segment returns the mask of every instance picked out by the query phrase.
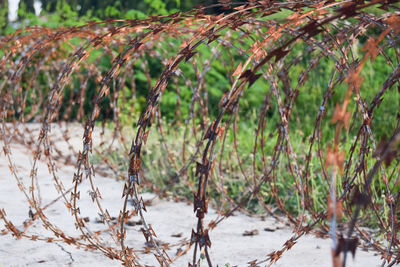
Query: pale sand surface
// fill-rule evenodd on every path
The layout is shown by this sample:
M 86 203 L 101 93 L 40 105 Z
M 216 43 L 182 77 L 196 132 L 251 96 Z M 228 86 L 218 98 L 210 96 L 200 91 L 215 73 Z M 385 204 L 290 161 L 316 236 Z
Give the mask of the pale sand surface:
M 210 233 L 212 245 L 210 251 L 212 260 L 215 265 L 223 266 L 227 263 L 231 265 L 246 266 L 248 261 L 256 259 L 262 259 L 271 252 L 281 249 L 283 244 L 292 236 L 292 229 L 268 217 L 263 220 L 237 213 L 224 221 Z M 120 262 L 111 260 L 99 252 L 93 251 L 85 251 L 63 243 L 48 243 L 44 241 L 33 241 L 26 239 L 17 240 L 10 234 L 0 236 L 0 266 L 119 266 Z M 167 251 L 170 257 L 174 257 L 177 249 L 173 244 L 178 244 L 181 240 L 190 238 L 191 231 L 196 225 L 196 219 L 192 205 L 159 199 L 155 195 L 148 193 L 142 193 L 144 199 L 152 200 L 145 214 L 146 220 L 150 223 L 157 234 L 160 241 L 171 244 L 171 248 Z M 332 240 L 316 238 L 312 235 L 302 236 L 292 249 L 284 253 L 282 257 L 274 266 L 331 266 L 330 248 Z M 6 210 L 7 216 L 16 226 L 21 227 L 23 222 L 28 218 L 29 207 L 24 196 L 18 189 L 15 178 L 10 173 L 6 157 L 1 152 L 0 161 L 0 207 Z M 112 215 L 117 217 L 122 206 L 121 194 L 124 183 L 108 177 L 95 176 L 95 182 L 103 197 L 102 204 Z M 59 201 L 45 210 L 46 216 L 56 225 L 66 233 L 72 236 L 79 236 L 80 232 L 76 231 L 74 225 L 75 221 L 68 213 L 62 201 Z M 94 231 L 104 229 L 104 225 L 96 222 L 98 208 L 92 202 L 88 193 L 90 184 L 86 181 L 80 186 L 81 198 L 79 204 L 82 217 L 89 217 L 88 225 Z M 32 165 L 32 155 L 23 145 L 12 145 L 12 158 L 28 188 L 30 169 Z M 58 196 L 52 178 L 48 171 L 46 163 L 43 159 L 38 166 L 38 173 L 43 205 L 49 202 Z M 354 261 L 350 255 L 347 266 L 379 266 L 380 258 L 373 251 L 367 252 L 358 249 Z M 127 243 L 130 248 L 141 249 L 145 246 L 145 241 L 140 229 L 141 225 L 127 226 Z M 58 175 L 67 189 L 72 185 L 72 179 L 75 167 L 58 164 Z M 36 220 L 26 233 L 46 237 L 55 237 L 43 228 L 40 220 Z M 82 144 L 81 140 L 82 132 L 81 126 L 75 126 L 72 132 L 73 145 L 78 151 Z M 157 260 L 150 254 L 140 254 L 140 263 L 158 266 Z M 187 254 L 178 259 L 172 266 L 186 266 L 192 257 L 192 249 Z M 216 219 L 217 213 L 211 208 L 207 216 L 207 220 Z M 259 234 L 252 236 L 243 236 L 244 231 L 249 231 L 257 229 Z M 64 150 L 68 147 L 63 140 L 58 140 L 57 147 Z M 104 233 L 103 238 L 112 245 L 110 236 Z M 279 229 L 272 232 L 263 230 L 266 228 Z M 0 230 L 4 228 L 4 222 L 0 220 Z M 139 217 L 133 217 L 133 221 L 139 221 Z M 180 238 L 171 236 L 181 234 Z M 205 261 L 201 266 L 207 266 Z M 57 130 L 53 129 L 52 134 Z

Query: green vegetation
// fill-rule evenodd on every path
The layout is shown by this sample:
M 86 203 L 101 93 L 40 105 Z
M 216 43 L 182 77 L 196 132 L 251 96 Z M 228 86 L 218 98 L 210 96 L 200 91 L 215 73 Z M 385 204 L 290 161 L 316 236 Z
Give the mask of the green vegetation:
M 176 0 L 135 0 L 131 1 L 125 0 L 114 1 L 106 0 L 86 0 L 82 1 L 70 0 L 40 0 L 41 12 L 39 16 L 35 15 L 34 0 L 20 0 L 17 13 L 18 17 L 17 22 L 8 23 L 8 0 L 0 0 L 0 34 L 8 34 L 14 32 L 16 27 L 20 28 L 37 25 L 55 28 L 62 26 L 79 26 L 93 20 L 99 21 L 110 18 L 127 19 L 142 19 L 152 15 L 166 15 L 181 11 L 189 11 L 194 5 L 203 4 L 211 4 L 202 1 Z
M 0 3 L 0 33 L 7 27 L 8 23 L 8 1 L 6 0 L 1 0 Z

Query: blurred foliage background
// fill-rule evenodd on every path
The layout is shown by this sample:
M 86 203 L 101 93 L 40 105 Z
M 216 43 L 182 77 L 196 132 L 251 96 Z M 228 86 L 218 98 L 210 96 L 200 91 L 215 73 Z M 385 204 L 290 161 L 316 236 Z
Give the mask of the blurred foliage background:
M 0 0 L 0 34 L 12 33 L 15 29 L 30 25 L 38 25 L 54 27 L 63 26 L 81 25 L 90 20 L 103 20 L 108 18 L 129 19 L 136 19 L 144 18 L 150 15 L 166 15 L 180 11 L 186 11 L 190 10 L 197 5 L 202 5 L 209 6 L 217 3 L 217 0 L 135 0 L 120 0 L 116 1 L 110 0 L 85 0 L 81 1 L 73 0 L 42 0 L 38 1 L 30 0 L 20 0 L 18 4 L 17 17 L 16 21 L 9 21 L 8 17 L 10 4 L 8 0 Z M 207 10 L 208 13 L 215 14 L 220 12 L 218 6 Z
M 5 0 L 0 0 L 0 27 L 1 35 L 13 33 L 16 29 L 28 26 L 65 27 L 83 25 L 89 21 L 101 21 L 109 18 L 126 19 L 143 19 L 152 15 L 166 15 L 181 11 L 187 11 L 198 5 L 211 6 L 205 10 L 209 14 L 217 14 L 230 11 L 213 5 L 217 4 L 219 0 L 120 0 L 116 1 L 106 0 L 85 0 L 81 1 L 73 0 L 21 0 L 18 4 L 17 16 L 15 21 L 8 21 L 8 14 L 11 1 Z M 315 118 L 331 71 L 334 67 L 334 63 L 328 59 L 323 59 L 319 68 L 309 74 L 314 77 L 310 78 L 298 98 L 295 109 L 298 115 L 302 119 L 301 130 L 303 138 L 307 138 L 312 132 Z M 229 61 L 229 52 L 221 51 L 223 60 L 214 61 L 206 78 L 209 97 L 208 101 L 210 116 L 218 114 L 218 103 L 224 91 L 230 86 L 233 70 L 244 59 L 238 56 L 234 62 Z M 378 139 L 387 132 L 392 130 L 395 125 L 399 101 L 399 94 L 393 87 L 384 102 L 376 111 L 374 121 L 375 131 Z M 364 70 L 363 96 L 367 101 L 372 99 L 386 79 L 391 70 L 384 57 L 380 56 Z M 261 82 L 256 82 L 243 98 L 240 111 L 241 115 L 255 118 L 247 120 L 246 128 L 253 129 L 256 125 L 257 118 L 253 115 L 261 108 L 264 92 L 270 88 Z M 138 86 L 135 108 L 140 113 L 146 101 L 148 83 L 145 72 L 139 67 L 144 63 L 139 60 L 135 67 L 134 81 Z M 169 121 L 175 121 L 177 97 L 172 89 L 164 94 L 161 109 L 164 117 Z M 299 74 L 306 69 L 308 60 L 312 55 L 303 52 L 307 50 L 307 44 L 295 44 L 293 55 L 302 56 L 304 64 L 298 64 L 289 75 L 293 81 L 297 80 Z M 182 98 L 181 113 L 183 118 L 188 114 L 192 91 L 183 80 L 178 84 Z M 162 71 L 160 59 L 147 55 L 144 60 L 149 63 L 151 77 L 154 83 Z M 164 42 L 162 50 L 175 53 L 181 42 L 172 38 L 171 42 L 176 47 L 171 47 L 169 42 Z M 279 114 L 272 109 L 271 114 L 266 114 L 274 131 L 275 123 L 279 123 Z M 99 68 L 105 72 L 110 68 L 112 59 L 107 56 L 100 61 Z M 271 16 L 271 19 L 284 20 L 289 14 L 286 9 Z M 182 65 L 182 69 L 187 77 L 194 77 L 194 67 Z M 87 94 L 94 95 L 97 84 L 89 79 Z M 367 40 L 360 39 L 358 47 L 354 47 L 356 53 L 362 54 L 361 48 Z M 372 6 L 368 11 L 378 15 L 386 11 Z M 207 48 L 199 48 L 199 53 L 208 57 L 210 52 Z M 333 98 L 332 105 L 344 97 L 337 93 Z M 380 33 L 371 28 L 369 35 L 377 37 Z M 326 130 L 323 139 L 328 140 L 332 138 Z M 44 91 L 50 85 L 39 81 Z M 85 112 L 90 112 L 91 104 L 87 103 Z M 327 120 L 324 127 L 334 127 Z M 102 54 L 100 50 L 92 53 Z M 393 53 L 388 57 L 395 57 Z M 0 51 L 0 57 L 4 52 Z M 218 83 L 218 87 L 213 86 Z M 355 104 L 352 108 L 356 109 Z

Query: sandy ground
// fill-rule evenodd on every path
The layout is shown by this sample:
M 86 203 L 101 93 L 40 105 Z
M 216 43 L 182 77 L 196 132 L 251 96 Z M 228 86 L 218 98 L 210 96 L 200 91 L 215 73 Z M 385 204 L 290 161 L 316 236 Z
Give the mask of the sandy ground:
M 231 217 L 224 221 L 210 233 L 212 244 L 210 251 L 213 263 L 217 266 L 235 266 L 247 266 L 247 262 L 256 259 L 263 259 L 268 254 L 276 250 L 281 249 L 286 240 L 292 236 L 292 229 L 275 221 L 271 218 L 262 219 L 249 217 L 238 212 Z M 63 243 L 48 243 L 44 241 L 33 241 L 26 239 L 17 240 L 11 234 L 0 235 L 0 267 L 5 266 L 119 266 L 120 262 L 111 260 L 99 252 L 93 251 L 85 251 Z M 171 258 L 175 256 L 178 247 L 173 245 L 190 238 L 192 228 L 196 226 L 196 219 L 191 205 L 158 199 L 154 194 L 144 193 L 143 198 L 152 201 L 147 207 L 146 219 L 152 226 L 161 242 L 170 244 L 170 248 L 167 252 Z M 331 266 L 330 248 L 332 240 L 316 238 L 312 234 L 302 237 L 292 249 L 285 253 L 275 266 Z M 24 221 L 28 218 L 29 208 L 24 196 L 18 189 L 16 181 L 9 171 L 7 159 L 2 152 L 0 156 L 0 207 L 5 209 L 7 216 L 16 226 L 21 227 Z M 109 211 L 111 216 L 117 217 L 122 206 L 121 194 L 124 183 L 108 177 L 95 176 L 95 182 L 103 196 L 102 205 Z M 81 234 L 75 230 L 73 218 L 68 214 L 63 202 L 59 201 L 45 210 L 46 216 L 58 227 L 72 236 L 77 236 Z M 88 226 L 94 230 L 104 229 L 104 225 L 95 221 L 99 218 L 96 207 L 90 199 L 88 182 L 84 182 L 80 187 L 81 197 L 79 204 L 82 217 L 89 217 Z M 28 186 L 30 169 L 32 165 L 32 154 L 22 145 L 14 144 L 12 148 L 12 157 L 19 171 L 19 175 Z M 38 167 L 38 173 L 43 205 L 49 202 L 57 196 L 52 177 L 48 172 L 46 162 L 40 161 Z M 350 256 L 347 266 L 379 266 L 380 258 L 373 252 L 367 252 L 357 249 L 355 260 Z M 127 226 L 127 246 L 137 249 L 142 249 L 146 244 L 139 225 Z M 71 185 L 75 167 L 58 164 L 58 175 L 67 189 Z M 45 230 L 40 221 L 36 220 L 26 233 L 46 237 L 52 237 L 51 233 Z M 80 127 L 76 127 L 72 132 L 72 145 L 78 149 L 82 146 L 81 141 L 82 131 Z M 157 260 L 150 254 L 140 254 L 140 263 L 149 265 L 158 266 Z M 187 254 L 179 258 L 172 266 L 186 266 L 192 257 L 191 249 Z M 216 211 L 210 208 L 207 217 L 208 221 L 217 217 Z M 251 236 L 244 236 L 245 231 L 257 230 L 259 234 Z M 67 149 L 67 145 L 60 140 L 57 144 L 58 149 Z M 4 221 L 0 221 L 0 230 L 5 228 Z M 138 217 L 134 217 L 132 222 L 140 221 Z M 266 227 L 275 231 L 265 231 Z M 207 266 L 205 261 L 201 266 Z M 105 234 L 104 239 L 110 237 Z

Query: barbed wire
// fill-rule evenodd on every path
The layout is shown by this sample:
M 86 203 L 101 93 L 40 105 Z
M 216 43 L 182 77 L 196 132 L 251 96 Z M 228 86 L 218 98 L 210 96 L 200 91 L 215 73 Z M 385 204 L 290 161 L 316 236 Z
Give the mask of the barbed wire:
M 0 217 L 4 223 L 3 234 L 11 233 L 18 238 L 56 242 L 97 250 L 127 266 L 142 266 L 139 254 L 143 249 L 127 247 L 126 222 L 135 215 L 140 218 L 143 235 L 159 265 L 167 267 L 193 247 L 193 258 L 188 266 L 200 266 L 199 251 L 204 255 L 208 265 L 212 267 L 210 232 L 237 210 L 253 216 L 270 215 L 283 222 L 285 216 L 295 231 L 281 249 L 268 253 L 265 259 L 249 259 L 249 265 L 273 264 L 303 236 L 311 232 L 332 237 L 332 266 L 346 266 L 347 251 L 354 252 L 362 239 L 382 255 L 382 267 L 400 263 L 399 236 L 399 110 L 391 110 L 385 116 L 395 125 L 376 134 L 374 115 L 384 99 L 392 97 L 400 76 L 399 52 L 400 15 L 398 1 L 308 1 L 280 2 L 255 0 L 246 2 L 221 1 L 218 5 L 228 11 L 217 16 L 204 14 L 207 7 L 200 7 L 188 12 L 137 20 L 110 20 L 88 23 L 80 27 L 58 28 L 27 27 L 11 35 L 0 37 L 2 56 L 0 63 L 1 135 L 4 157 L 17 184 L 32 211 L 22 231 L 6 216 L 7 207 L 2 207 Z M 166 252 L 146 216 L 146 207 L 140 192 L 147 187 L 161 195 L 180 182 L 193 192 L 193 203 L 197 224 L 189 240 L 177 244 L 179 253 L 173 257 Z M 163 159 L 173 170 L 167 178 L 167 188 L 162 188 L 146 177 L 147 164 L 143 155 L 151 130 L 160 134 L 159 147 L 166 152 Z M 102 196 L 94 178 L 95 171 L 125 181 L 122 191 L 123 203 L 118 218 L 112 218 L 109 211 L 102 205 Z M 90 188 L 88 193 L 106 227 L 101 231 L 93 231 L 80 214 L 80 187 L 83 181 L 88 181 Z M 67 212 L 74 218 L 78 236 L 69 235 L 46 216 L 46 208 L 60 200 L 64 202 Z M 59 196 L 49 203 L 43 204 L 39 182 L 38 165 L 40 160 L 45 160 Z M 316 103 L 307 103 L 315 119 L 313 127 L 299 114 L 300 97 L 309 93 L 313 81 L 324 75 L 323 91 L 316 93 Z M 12 154 L 13 143 L 19 143 L 32 153 L 33 161 L 28 181 L 19 172 Z M 81 151 L 75 151 L 68 126 L 70 121 L 79 121 L 84 131 Z M 55 165 L 60 162 L 75 167 L 72 186 L 66 189 Z M 260 106 L 253 107 L 255 129 L 247 128 L 245 111 L 247 98 L 252 94 L 259 99 Z M 44 237 L 27 234 L 28 229 L 37 218 L 55 237 Z M 377 74 L 367 70 L 377 58 L 386 68 L 385 77 L 375 78 Z M 165 94 L 176 95 L 175 110 L 162 113 Z M 65 152 L 53 138 L 50 130 L 58 124 L 67 148 Z M 217 204 L 218 217 L 205 225 L 210 198 Z M 182 141 L 176 151 L 177 139 L 171 144 L 167 133 L 175 128 L 181 130 Z M 209 83 L 219 65 L 223 65 L 226 81 Z M 384 80 L 374 92 L 365 92 L 366 74 L 369 81 Z M 373 219 L 383 239 L 362 229 Z M 229 194 L 227 187 L 233 178 L 243 188 L 235 195 Z M 254 134 L 245 136 L 251 144 L 247 151 L 241 145 L 240 135 L 241 131 Z M 135 131 L 135 137 L 130 141 L 124 131 L 127 126 Z M 293 196 L 298 202 L 297 212 L 290 208 L 288 203 Z M 255 200 L 263 211 L 256 213 L 248 206 Z M 97 124 L 101 130 L 98 145 L 93 143 Z M 165 116 L 174 113 L 173 125 L 165 123 Z M 324 196 L 325 204 L 315 197 L 316 190 Z M 31 122 L 40 122 L 39 130 L 31 128 Z M 301 131 L 307 127 L 312 127 L 308 137 Z M 94 153 L 99 159 L 95 166 L 91 159 Z M 121 158 L 121 164 L 112 160 L 114 154 Z M 388 136 L 385 140 L 380 136 L 383 131 Z M 359 216 L 362 208 L 368 216 Z M 372 182 L 380 179 L 380 187 Z M 317 182 L 323 189 L 314 189 Z M 144 74 L 139 80 L 136 73 Z

